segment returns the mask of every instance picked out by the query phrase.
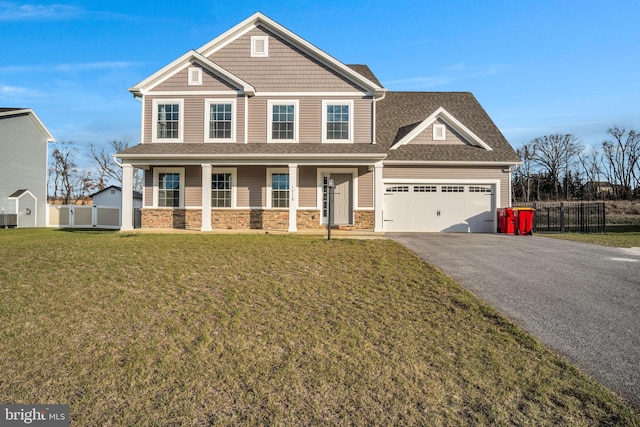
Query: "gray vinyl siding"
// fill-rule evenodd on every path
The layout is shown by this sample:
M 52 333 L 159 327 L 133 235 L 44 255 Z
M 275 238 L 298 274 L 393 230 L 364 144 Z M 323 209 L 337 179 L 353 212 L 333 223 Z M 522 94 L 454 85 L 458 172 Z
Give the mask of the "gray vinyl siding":
M 199 166 L 185 166 L 185 184 L 184 207 L 200 207 L 202 204 L 202 168 Z
M 177 73 L 153 88 L 152 91 L 230 91 L 237 92 L 238 88 L 235 87 L 224 81 L 207 70 L 203 69 L 202 76 L 202 85 L 188 85 L 188 69 L 193 66 L 196 66 L 202 69 L 203 68 L 196 64 L 190 64 Z
M 184 94 L 186 95 L 173 95 L 169 96 L 161 95 L 148 95 L 144 97 L 144 106 L 145 110 L 144 119 L 144 139 L 143 143 L 152 143 L 153 121 L 158 113 L 153 110 L 153 100 L 156 99 L 184 100 L 184 107 L 181 113 L 184 117 L 183 124 L 184 128 L 183 133 L 184 143 L 204 143 L 205 121 L 205 99 L 236 99 L 236 142 L 244 143 L 245 135 L 244 131 L 245 127 L 245 104 L 246 98 L 244 95 L 214 96 L 192 95 Z
M 383 169 L 383 179 L 387 180 L 394 179 L 440 179 L 463 180 L 467 179 L 480 180 L 485 179 L 500 180 L 500 196 L 499 205 L 503 207 L 509 206 L 509 194 L 510 190 L 509 173 L 502 172 L 502 168 L 462 167 L 435 167 L 431 166 L 419 167 L 385 166 Z
M 266 204 L 265 188 L 266 184 L 266 167 L 260 166 L 246 166 L 237 168 L 237 197 L 236 206 L 240 208 L 253 207 L 264 207 Z
M 444 145 L 462 145 L 466 144 L 466 143 L 463 137 L 459 135 L 456 131 L 444 123 L 442 120 L 438 119 L 434 124 L 444 124 L 446 127 L 445 136 L 445 140 L 433 140 L 433 124 L 424 129 L 424 130 L 411 141 L 407 144 L 421 144 Z
M 358 173 L 358 208 L 373 208 L 374 204 L 373 201 L 374 197 L 373 180 L 373 171 L 369 171 L 367 167 L 360 167 Z
M 265 30 L 261 26 L 251 30 L 231 43 L 209 56 L 211 60 L 235 75 L 254 86 L 257 92 L 273 92 L 277 91 L 296 92 L 319 92 L 323 91 L 344 92 L 363 92 L 364 90 L 336 73 L 277 36 Z M 268 57 L 251 57 L 251 36 L 265 36 L 269 36 L 268 47 Z
M 299 202 L 299 206 L 304 208 L 311 207 L 316 207 L 317 203 L 317 168 L 305 166 L 299 168 L 299 188 L 298 192 Z
M 40 128 L 36 124 L 31 116 L 24 115 L 0 118 L 0 208 L 4 208 L 6 213 L 18 213 L 20 216 L 18 220 L 20 224 L 28 224 L 28 220 L 23 221 L 30 196 L 25 194 L 20 201 L 20 212 L 15 212 L 16 200 L 7 198 L 19 189 L 28 189 L 37 199 L 37 207 L 36 212 L 31 211 L 37 221 L 37 226 L 46 226 L 47 172 L 48 143 Z
M 347 97 L 330 97 L 316 96 L 294 97 L 265 97 L 257 96 L 249 99 L 249 128 L 248 132 L 249 138 L 249 143 L 267 143 L 268 116 L 267 101 L 288 100 L 299 100 L 299 143 L 322 143 L 323 130 L 322 123 L 322 100 L 343 100 Z M 372 143 L 372 101 L 371 97 L 352 98 L 354 102 L 353 118 L 354 122 L 354 143 Z

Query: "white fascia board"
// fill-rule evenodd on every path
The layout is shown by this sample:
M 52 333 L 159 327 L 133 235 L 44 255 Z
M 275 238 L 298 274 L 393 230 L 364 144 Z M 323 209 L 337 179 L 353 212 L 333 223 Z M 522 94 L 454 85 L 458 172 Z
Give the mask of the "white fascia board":
M 408 143 L 424 131 L 429 126 L 435 122 L 438 118 L 442 120 L 475 145 L 490 151 L 494 150 L 492 148 L 442 107 L 440 107 L 410 132 L 390 148 L 393 150 Z
M 440 166 L 504 166 L 521 165 L 522 162 L 491 161 L 440 161 L 400 160 L 383 160 L 384 165 L 411 165 Z
M 380 86 L 353 70 L 344 64 L 281 25 L 259 12 L 257 12 L 232 28 L 196 50 L 207 57 L 229 43 L 243 35 L 248 31 L 262 24 L 274 32 L 279 33 L 287 38 L 304 51 L 317 59 L 325 65 L 346 77 L 354 83 L 362 85 L 371 90 L 377 95 L 382 95 L 388 90 Z
M 29 108 L 25 109 L 21 109 L 8 111 L 0 113 L 0 117 L 4 117 L 9 116 L 26 114 L 30 117 L 39 129 L 48 142 L 56 142 L 55 138 L 52 135 L 49 131 L 44 125 L 33 110 Z
M 289 161 L 291 159 L 342 159 L 346 160 L 353 159 L 366 159 L 377 162 L 385 158 L 387 154 L 349 153 L 310 154 L 298 153 L 287 154 L 279 153 L 252 153 L 250 154 L 154 154 L 125 154 L 118 157 L 124 160 L 134 160 L 138 159 L 153 160 L 160 160 L 165 159 L 178 161 L 183 160 L 199 160 L 206 163 L 210 159 L 223 159 L 232 161 L 235 159 L 263 159 L 276 160 L 280 159 Z
M 216 64 L 198 52 L 191 50 L 158 71 L 149 77 L 128 90 L 136 96 L 141 96 L 149 92 L 156 86 L 165 81 L 180 71 L 194 62 L 200 63 L 205 68 L 229 83 L 241 88 L 243 92 L 252 97 L 255 93 L 255 88 L 251 85 Z

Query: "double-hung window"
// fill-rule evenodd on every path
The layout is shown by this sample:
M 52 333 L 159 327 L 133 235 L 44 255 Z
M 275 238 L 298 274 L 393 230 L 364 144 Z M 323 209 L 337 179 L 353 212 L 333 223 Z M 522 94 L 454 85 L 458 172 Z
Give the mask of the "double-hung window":
M 154 206 L 158 207 L 177 208 L 182 208 L 184 203 L 184 168 L 154 168 Z
M 153 112 L 152 133 L 152 142 L 183 142 L 183 118 L 184 112 L 182 99 L 155 99 L 152 103 Z
M 353 142 L 353 101 L 326 100 L 322 102 L 323 137 L 322 138 L 323 142 L 331 143 L 334 142 Z
M 235 142 L 235 126 L 236 104 L 235 100 L 219 99 L 205 99 L 205 142 Z
M 232 207 L 233 174 L 230 172 L 225 172 L 221 171 L 219 172 L 215 171 L 212 173 L 211 186 L 211 206 L 214 208 L 228 208 Z
M 298 101 L 282 101 L 268 101 L 267 105 L 268 111 L 268 142 L 298 142 Z
M 288 170 L 284 169 L 268 169 L 268 189 L 267 198 L 268 206 L 274 208 L 289 208 L 290 190 L 290 183 Z

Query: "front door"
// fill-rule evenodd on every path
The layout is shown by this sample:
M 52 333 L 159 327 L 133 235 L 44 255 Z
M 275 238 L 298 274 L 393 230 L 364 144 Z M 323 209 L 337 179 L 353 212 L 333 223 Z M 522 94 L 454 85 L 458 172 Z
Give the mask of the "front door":
M 332 212 L 333 216 L 331 224 L 342 225 L 352 224 L 351 215 L 352 217 L 351 192 L 352 174 L 338 174 L 332 173 L 330 178 L 333 178 L 335 187 L 334 190 L 334 203 Z

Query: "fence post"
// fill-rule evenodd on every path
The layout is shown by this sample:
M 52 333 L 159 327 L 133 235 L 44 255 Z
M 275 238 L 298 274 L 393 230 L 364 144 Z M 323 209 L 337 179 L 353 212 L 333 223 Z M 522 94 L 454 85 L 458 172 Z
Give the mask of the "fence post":
M 565 219 L 565 215 L 564 202 L 561 202 L 560 205 L 560 232 L 563 233 L 564 233 L 564 229 L 565 223 L 564 225 Z

